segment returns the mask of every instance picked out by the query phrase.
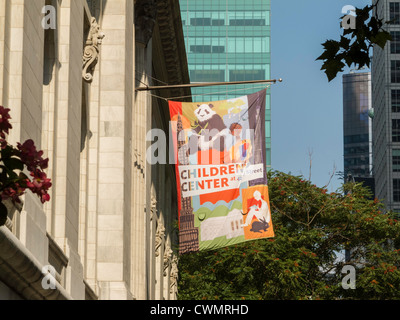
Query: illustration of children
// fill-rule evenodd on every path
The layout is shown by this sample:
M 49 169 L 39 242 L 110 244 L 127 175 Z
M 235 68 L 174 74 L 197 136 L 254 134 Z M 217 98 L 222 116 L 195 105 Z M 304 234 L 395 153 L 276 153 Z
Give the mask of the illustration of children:
M 247 215 L 245 223 L 244 222 L 243 227 L 245 227 L 251 224 L 254 217 L 256 217 L 258 221 L 264 221 L 267 223 L 269 223 L 271 219 L 271 215 L 269 210 L 268 203 L 263 199 L 262 198 L 261 194 L 258 190 L 253 193 L 254 199 L 253 203 L 255 203 L 255 204 L 251 206 L 249 211 Z
M 252 154 L 252 145 L 250 139 L 242 139 L 241 135 L 242 133 L 242 126 L 238 123 L 233 123 L 230 127 L 230 131 L 232 135 L 233 135 L 235 139 L 235 143 L 234 144 L 229 151 L 229 153 L 232 162 L 237 163 L 237 162 L 246 163 L 248 162 Z

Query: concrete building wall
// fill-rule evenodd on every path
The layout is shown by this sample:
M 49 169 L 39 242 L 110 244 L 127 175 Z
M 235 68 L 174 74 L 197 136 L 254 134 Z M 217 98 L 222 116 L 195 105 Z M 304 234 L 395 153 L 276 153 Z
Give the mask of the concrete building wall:
M 396 81 L 392 81 L 392 61 L 400 60 L 399 54 L 391 53 L 391 42 L 388 43 L 383 50 L 376 46 L 373 51 L 372 76 L 372 104 L 374 109 L 373 130 L 373 157 L 374 165 L 375 193 L 377 198 L 383 200 L 388 209 L 400 210 L 400 201 L 394 201 L 393 192 L 393 179 L 400 179 L 400 173 L 393 170 L 393 149 L 400 149 L 400 143 L 393 140 L 393 135 L 392 121 L 395 119 L 400 119 L 400 113 L 392 111 L 392 90 L 400 90 L 400 82 Z M 399 5 L 399 0 L 386 0 L 380 1 L 374 12 L 379 16 L 379 18 L 387 21 L 391 20 L 390 5 L 391 3 Z M 388 32 L 400 31 L 400 24 L 395 23 L 386 25 L 385 28 Z M 372 2 L 375 4 L 376 0 Z

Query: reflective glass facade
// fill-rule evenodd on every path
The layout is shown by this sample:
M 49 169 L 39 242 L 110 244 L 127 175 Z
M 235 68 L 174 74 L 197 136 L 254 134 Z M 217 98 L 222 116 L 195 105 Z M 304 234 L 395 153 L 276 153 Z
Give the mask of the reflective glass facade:
M 270 36 L 271 32 L 270 23 L 270 0 L 180 0 L 181 14 L 191 82 L 195 83 L 204 82 L 220 82 L 258 80 L 265 80 L 271 78 L 270 65 Z M 192 89 L 193 101 L 217 101 L 246 95 L 262 89 L 259 83 L 258 85 L 217 86 Z M 268 92 L 266 103 L 266 134 L 267 166 L 271 167 L 271 105 L 270 93 Z
M 349 173 L 354 177 L 370 177 L 372 173 L 372 120 L 369 116 L 368 113 L 371 108 L 371 72 L 363 72 L 361 73 L 352 73 L 343 75 L 343 110 L 344 150 L 344 172 L 346 177 Z

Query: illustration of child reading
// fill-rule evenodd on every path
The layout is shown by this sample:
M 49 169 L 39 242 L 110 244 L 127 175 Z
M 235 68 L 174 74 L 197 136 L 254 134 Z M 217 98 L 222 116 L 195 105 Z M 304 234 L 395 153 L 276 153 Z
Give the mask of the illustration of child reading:
M 261 197 L 261 193 L 257 190 L 258 191 L 255 191 L 253 195 L 254 197 L 252 203 L 256 203 L 255 204 L 251 206 L 249 211 L 247 215 L 245 223 L 241 226 L 245 227 L 250 225 L 251 224 L 254 217 L 259 221 L 263 221 L 267 224 L 271 221 L 271 217 L 268 205 L 266 201 Z
M 252 149 L 251 140 L 249 139 L 242 139 L 241 136 L 242 130 L 242 126 L 238 123 L 233 123 L 230 127 L 230 131 L 232 135 L 233 135 L 235 139 L 235 143 L 234 144 L 229 151 L 229 154 L 233 163 L 241 162 L 242 163 L 247 163 L 249 160 L 252 154 Z

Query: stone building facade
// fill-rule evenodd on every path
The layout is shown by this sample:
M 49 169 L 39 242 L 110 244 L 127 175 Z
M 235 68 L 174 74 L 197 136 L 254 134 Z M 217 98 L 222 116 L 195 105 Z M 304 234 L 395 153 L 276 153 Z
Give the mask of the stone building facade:
M 168 106 L 165 97 L 190 96 L 190 89 L 159 90 L 155 92 L 135 91 L 137 86 L 189 83 L 189 79 L 178 0 L 0 0 L 0 105 L 10 108 L 13 128 L 7 140 L 13 145 L 31 138 L 50 160 L 47 174 L 52 179 L 51 200 L 43 206 L 29 191 L 23 198 L 23 206 L 19 208 L 10 207 L 7 225 L 0 228 L 0 299 L 177 299 L 177 205 L 174 165 L 164 164 L 150 165 L 146 160 L 146 152 L 152 142 L 146 138 L 150 129 L 159 128 L 168 132 Z

